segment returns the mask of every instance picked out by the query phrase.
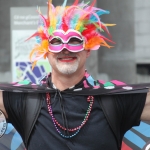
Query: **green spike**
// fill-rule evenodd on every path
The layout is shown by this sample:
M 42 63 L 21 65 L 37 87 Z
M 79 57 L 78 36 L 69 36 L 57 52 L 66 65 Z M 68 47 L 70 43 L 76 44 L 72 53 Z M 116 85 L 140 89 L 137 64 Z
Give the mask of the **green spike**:
M 28 85 L 30 82 L 29 80 L 25 80 L 18 82 L 18 84 Z
M 104 87 L 113 86 L 114 86 L 114 84 L 110 82 L 106 82 L 104 85 Z
M 81 26 L 79 30 L 80 34 L 81 33 L 86 29 L 84 26 Z
M 49 35 L 53 35 L 53 31 L 54 31 L 53 27 L 49 27 L 48 30 Z

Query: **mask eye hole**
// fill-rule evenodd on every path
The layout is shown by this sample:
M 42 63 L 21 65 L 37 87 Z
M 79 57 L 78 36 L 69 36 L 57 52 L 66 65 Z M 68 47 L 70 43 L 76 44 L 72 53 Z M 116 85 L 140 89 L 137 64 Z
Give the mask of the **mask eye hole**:
M 73 45 L 78 45 L 84 42 L 83 41 L 83 40 L 80 39 L 75 37 L 72 37 L 68 42 L 68 44 Z
M 62 43 L 61 39 L 58 38 L 54 38 L 50 41 L 48 42 L 52 45 L 58 45 L 62 44 Z

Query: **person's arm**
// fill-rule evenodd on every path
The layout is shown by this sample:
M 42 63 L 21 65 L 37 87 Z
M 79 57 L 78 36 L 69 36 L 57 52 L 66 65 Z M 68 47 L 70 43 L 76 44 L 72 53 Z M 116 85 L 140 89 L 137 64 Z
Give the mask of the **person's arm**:
M 146 102 L 141 116 L 141 120 L 146 121 L 150 121 L 150 92 L 147 93 Z
M 3 99 L 3 93 L 4 92 L 0 91 L 0 110 L 4 113 L 6 118 L 8 117 L 7 113 L 4 106 Z

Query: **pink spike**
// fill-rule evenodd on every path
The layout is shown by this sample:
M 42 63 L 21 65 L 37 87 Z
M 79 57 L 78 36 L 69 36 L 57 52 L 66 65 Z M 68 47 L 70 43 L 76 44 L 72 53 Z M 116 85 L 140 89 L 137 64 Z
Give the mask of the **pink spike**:
M 111 40 L 110 40 L 107 38 L 101 35 L 100 36 L 100 37 L 107 41 L 112 43 L 115 44 L 117 44 Z
M 39 33 L 37 32 L 35 33 L 27 39 L 26 38 L 25 42 L 34 37 L 39 35 Z
M 104 84 L 106 82 L 103 80 L 98 80 L 99 83 Z
M 16 84 L 18 82 L 11 82 L 11 84 Z
M 110 81 L 116 85 L 126 85 L 126 83 L 116 80 L 114 80 Z
M 93 86 L 94 89 L 96 89 L 100 88 L 99 84 L 98 86 Z
M 38 85 L 34 83 L 33 83 L 30 85 Z
M 93 0 L 92 4 L 91 5 L 92 8 L 95 4 L 96 2 L 96 0 Z
M 87 83 L 85 79 L 83 82 L 85 88 L 89 88 L 88 84 Z
M 75 0 L 73 4 L 74 5 L 76 6 L 78 4 L 79 0 Z
M 12 85 L 15 86 L 22 86 L 24 84 L 20 84 L 16 83 L 18 84 Z
M 96 0 L 93 0 L 93 1 L 88 10 L 89 11 L 93 8 L 96 2 Z
M 87 78 L 90 76 L 89 73 L 88 74 L 86 70 L 84 76 Z

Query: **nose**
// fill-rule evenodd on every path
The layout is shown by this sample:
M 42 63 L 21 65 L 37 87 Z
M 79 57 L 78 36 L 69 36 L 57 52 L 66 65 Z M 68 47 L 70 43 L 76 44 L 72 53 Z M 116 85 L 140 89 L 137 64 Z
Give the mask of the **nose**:
M 62 52 L 64 54 L 70 54 L 71 52 L 66 49 L 63 49 Z

